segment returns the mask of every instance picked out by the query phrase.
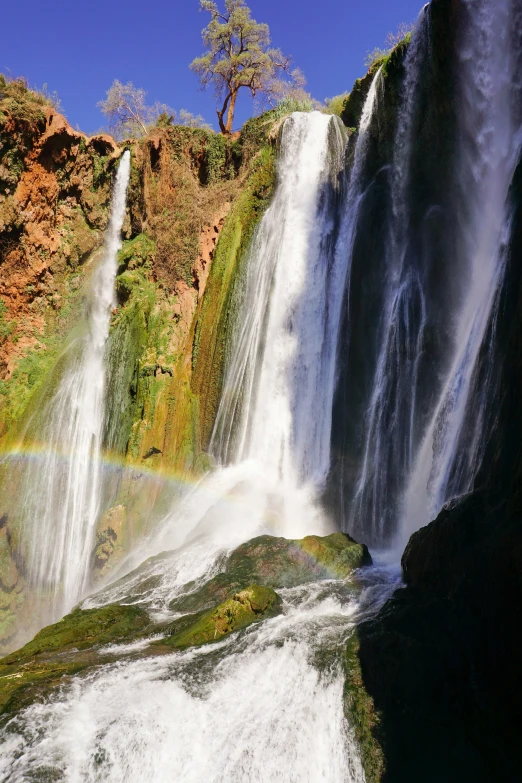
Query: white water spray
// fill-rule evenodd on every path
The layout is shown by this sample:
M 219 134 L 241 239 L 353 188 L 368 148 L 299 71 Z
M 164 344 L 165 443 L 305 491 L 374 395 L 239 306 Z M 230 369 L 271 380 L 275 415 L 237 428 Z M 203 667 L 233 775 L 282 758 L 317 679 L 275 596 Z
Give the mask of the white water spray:
M 48 597 L 52 605 L 49 613 L 55 617 L 60 616 L 78 601 L 87 588 L 94 535 L 100 504 L 100 477 L 99 462 L 104 417 L 105 385 L 104 351 L 109 332 L 111 309 L 114 305 L 114 283 L 117 270 L 117 254 L 121 246 L 120 235 L 125 213 L 127 187 L 130 171 L 130 152 L 126 151 L 122 157 L 116 177 L 103 257 L 93 275 L 89 298 L 90 304 L 85 333 L 70 346 L 71 359 L 47 411 L 44 435 L 46 450 L 41 465 L 29 476 L 23 511 L 24 540 L 28 548 L 26 567 L 30 583 Z
M 187 783 L 316 783 L 323 780 L 333 783 L 364 783 L 365 777 L 352 731 L 343 712 L 344 675 L 340 658 L 353 627 L 391 592 L 388 578 L 370 585 L 358 601 L 351 599 L 345 585 L 339 582 L 321 582 L 281 591 L 285 613 L 217 643 L 157 658 L 148 656 L 142 641 L 126 646 L 112 645 L 106 652 L 120 657 L 120 661 L 93 668 L 86 676 L 78 676 L 46 702 L 33 705 L 14 718 L 0 738 L 0 782 L 21 783 L 31 775 L 47 775 L 77 783 L 135 783 L 152 780 L 164 783 L 179 779 Z

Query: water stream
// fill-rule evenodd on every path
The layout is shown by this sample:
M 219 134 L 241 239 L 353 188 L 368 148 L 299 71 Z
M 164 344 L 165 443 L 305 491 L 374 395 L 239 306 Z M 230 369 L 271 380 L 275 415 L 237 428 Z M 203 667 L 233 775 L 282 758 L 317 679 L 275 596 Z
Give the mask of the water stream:
M 49 619 L 56 619 L 73 606 L 85 592 L 89 581 L 90 560 L 100 501 L 100 456 L 105 407 L 105 347 L 109 332 L 111 309 L 115 306 L 114 283 L 117 270 L 117 253 L 121 246 L 120 235 L 125 214 L 126 192 L 130 171 L 130 151 L 122 155 L 115 181 L 109 223 L 102 257 L 92 276 L 87 321 L 83 333 L 68 349 L 69 358 L 61 381 L 42 418 L 45 423 L 42 441 L 46 444 L 43 458 L 38 465 L 32 467 L 26 483 L 22 516 L 27 568 L 31 586 L 45 596 Z
M 428 4 L 421 13 L 406 55 L 394 146 L 388 177 L 391 198 L 381 270 L 373 285 L 378 288 L 381 311 L 374 316 L 379 325 L 375 367 L 360 437 L 363 445 L 350 498 L 346 501 L 348 531 L 378 547 L 393 547 L 398 558 L 412 532 L 431 521 L 447 501 L 471 490 L 487 441 L 486 414 L 492 395 L 486 372 L 479 389 L 473 384 L 481 351 L 490 355 L 494 343 L 496 316 L 510 230 L 509 190 L 520 151 L 519 119 L 515 117 L 513 95 L 519 44 L 512 32 L 513 2 L 506 0 L 493 4 L 484 0 L 465 0 L 461 5 L 462 24 L 458 42 L 456 103 L 459 108 L 454 121 L 449 114 L 447 134 L 455 136 L 454 158 L 445 192 L 434 191 L 420 213 L 419 203 L 428 199 L 419 166 L 418 133 L 422 132 L 421 99 L 432 69 L 431 10 Z M 443 252 L 436 253 L 441 232 L 452 237 Z M 356 319 L 349 320 L 348 340 L 362 328 Z
M 477 394 L 470 400 L 473 377 L 488 325 L 492 325 L 488 339 L 493 345 L 499 287 L 502 282 L 511 223 L 511 209 L 507 199 L 520 149 L 520 130 L 512 103 L 517 54 L 512 37 L 513 3 L 509 0 L 501 0 L 493 4 L 469 0 L 466 4 L 467 24 L 461 43 L 459 64 L 462 74 L 460 85 L 461 111 L 459 118 L 460 142 L 458 172 L 460 190 L 467 202 L 461 218 L 463 268 L 466 282 L 455 319 L 453 348 L 446 378 L 435 405 L 407 486 L 398 546 L 404 546 L 412 532 L 432 520 L 446 501 L 471 490 L 484 449 L 487 432 L 483 429 L 485 409 L 489 402 L 487 393 Z M 473 406 L 474 421 L 470 430 L 463 432 L 466 413 L 469 405 Z M 459 461 L 459 448 L 465 436 L 465 459 Z

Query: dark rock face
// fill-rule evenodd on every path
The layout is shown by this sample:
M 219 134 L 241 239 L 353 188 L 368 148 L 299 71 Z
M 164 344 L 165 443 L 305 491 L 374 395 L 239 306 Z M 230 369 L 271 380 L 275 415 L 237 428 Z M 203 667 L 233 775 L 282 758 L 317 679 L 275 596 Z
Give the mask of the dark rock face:
M 360 658 L 364 684 L 381 716 L 380 736 L 386 759 L 386 781 L 501 781 L 520 780 L 519 735 L 522 718 L 520 699 L 522 680 L 519 656 L 522 640 L 522 630 L 516 619 L 522 602 L 522 527 L 519 514 L 508 511 L 506 502 L 495 502 L 487 492 L 479 491 L 444 509 L 436 521 L 413 536 L 402 560 L 407 588 L 398 591 L 375 619 L 359 627 Z

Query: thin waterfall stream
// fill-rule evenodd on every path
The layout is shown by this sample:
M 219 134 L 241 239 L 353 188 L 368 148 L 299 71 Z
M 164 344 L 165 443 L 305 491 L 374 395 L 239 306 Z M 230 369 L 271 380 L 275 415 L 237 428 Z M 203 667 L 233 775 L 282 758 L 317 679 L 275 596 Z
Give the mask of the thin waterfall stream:
M 33 587 L 46 596 L 48 618 L 57 619 L 75 604 L 85 592 L 89 583 L 90 560 L 96 523 L 100 509 L 100 457 L 105 408 L 105 348 L 109 332 L 111 309 L 115 304 L 114 282 L 117 270 L 117 255 L 121 245 L 120 235 L 126 209 L 126 193 L 130 172 L 130 152 L 125 150 L 118 168 L 114 186 L 110 217 L 102 256 L 93 274 L 90 285 L 88 311 L 84 332 L 67 348 L 70 357 L 58 388 L 45 413 L 45 422 L 42 440 L 46 445 L 43 459 L 27 480 L 22 515 L 28 554 L 28 573 Z

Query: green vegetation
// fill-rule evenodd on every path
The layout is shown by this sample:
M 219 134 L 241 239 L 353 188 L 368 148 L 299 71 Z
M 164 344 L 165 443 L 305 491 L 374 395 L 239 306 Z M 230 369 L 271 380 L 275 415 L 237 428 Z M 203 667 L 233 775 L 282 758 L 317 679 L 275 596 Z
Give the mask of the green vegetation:
M 341 117 L 344 109 L 345 104 L 350 94 L 346 92 L 339 95 L 326 99 L 324 104 L 323 111 L 328 114 L 333 114 Z
M 411 39 L 411 34 L 407 33 L 391 50 L 383 53 L 372 62 L 366 75 L 355 82 L 351 92 L 347 97 L 342 108 L 341 118 L 345 125 L 353 131 L 357 129 L 366 97 L 376 73 L 380 67 L 382 78 L 388 79 L 388 92 L 395 93 L 400 89 L 403 60 Z M 394 111 L 387 121 L 393 124 L 395 115 Z M 393 137 L 392 124 L 390 127 L 388 138 Z M 393 74 L 393 80 L 388 78 Z
M 345 683 L 344 688 L 344 707 L 347 720 L 354 733 L 358 746 L 367 783 L 380 783 L 384 770 L 384 754 L 379 739 L 380 717 L 376 710 L 372 699 L 365 689 L 359 657 L 359 642 L 357 631 L 353 631 L 347 643 L 344 656 Z
M 89 648 L 95 645 L 107 644 L 123 638 L 127 639 L 135 633 L 143 629 L 151 623 L 146 612 L 134 606 L 110 605 L 102 608 L 85 610 L 77 609 L 63 618 L 56 624 L 46 627 L 36 635 L 32 641 L 16 652 L 8 655 L 0 660 L 0 665 L 26 664 L 32 659 L 38 656 L 58 651 L 63 652 L 70 649 L 80 650 Z
M 373 70 L 382 65 L 386 66 L 390 55 L 395 48 L 401 44 L 405 43 L 409 43 L 414 26 L 413 24 L 401 23 L 398 28 L 396 33 L 388 33 L 385 40 L 385 48 L 378 47 L 366 53 L 365 64 L 368 70 Z
M 13 331 L 15 323 L 11 322 L 6 319 L 6 315 L 8 312 L 7 308 L 4 302 L 0 298 L 0 346 Z
M 30 88 L 27 82 L 24 78 L 11 79 L 0 73 L 0 100 L 3 109 L 7 110 L 15 121 L 24 125 L 34 127 L 43 121 L 46 117 L 41 107 L 48 106 L 55 107 L 58 100 L 56 95 L 49 95 L 45 87 L 43 93 Z
M 205 295 L 197 321 L 192 354 L 193 373 L 192 388 L 199 398 L 200 406 L 202 446 L 206 447 L 211 433 L 224 378 L 226 351 L 231 349 L 231 336 L 237 317 L 237 301 L 234 296 L 235 282 L 241 273 L 254 231 L 271 198 L 275 180 L 275 155 L 272 147 L 264 146 L 253 160 L 250 173 L 230 211 L 220 236 L 215 252 Z M 262 136 L 263 130 L 260 124 L 256 131 Z M 244 143 L 249 144 L 248 129 Z

